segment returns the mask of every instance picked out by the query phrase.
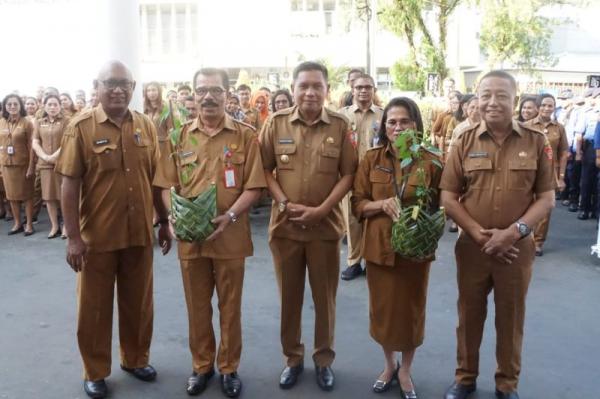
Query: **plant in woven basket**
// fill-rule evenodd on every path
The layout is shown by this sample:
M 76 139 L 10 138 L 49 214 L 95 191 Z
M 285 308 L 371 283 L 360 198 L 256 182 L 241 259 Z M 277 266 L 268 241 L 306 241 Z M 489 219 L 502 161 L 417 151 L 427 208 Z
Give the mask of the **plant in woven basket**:
M 413 130 L 406 130 L 399 135 L 394 144 L 397 150 L 397 156 L 400 161 L 400 165 L 403 171 L 402 178 L 402 188 L 398 194 L 400 207 L 399 218 L 392 224 L 392 246 L 395 252 L 405 258 L 416 261 L 427 261 L 433 258 L 439 239 L 443 233 L 445 222 L 444 208 L 437 208 L 432 196 L 437 195 L 437 188 L 428 186 L 425 166 L 424 153 L 428 152 L 439 155 L 439 150 L 424 142 L 420 133 Z M 417 183 L 415 191 L 416 204 L 408 206 L 402 203 L 402 198 L 408 180 L 413 174 Z M 441 169 L 443 164 L 435 158 L 430 161 L 437 167 Z
M 209 188 L 194 198 L 189 199 L 179 195 L 173 186 L 170 191 L 171 205 L 171 214 L 175 233 L 178 239 L 185 241 L 202 242 L 215 230 L 211 222 L 217 215 L 216 196 L 216 186 L 212 183 Z M 172 127 L 169 131 L 169 137 L 175 150 L 170 156 L 175 157 L 180 171 L 180 180 L 183 185 L 189 184 L 194 169 L 199 165 L 195 162 L 181 166 L 179 155 L 183 151 L 182 134 L 184 122 L 187 116 L 187 110 L 179 107 L 173 107 L 171 100 L 161 111 L 161 122 L 169 119 Z M 197 146 L 198 142 L 196 138 L 190 135 L 188 139 L 193 146 Z

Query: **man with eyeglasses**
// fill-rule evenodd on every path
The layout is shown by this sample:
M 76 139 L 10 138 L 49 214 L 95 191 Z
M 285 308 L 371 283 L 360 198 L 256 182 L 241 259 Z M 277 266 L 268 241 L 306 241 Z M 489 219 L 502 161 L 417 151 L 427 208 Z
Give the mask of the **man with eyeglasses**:
M 253 249 L 247 212 L 251 205 L 258 200 L 262 189 L 266 186 L 256 133 L 251 126 L 235 120 L 225 113 L 225 105 L 229 88 L 228 74 L 222 69 L 204 68 L 194 74 L 193 83 L 199 115 L 192 123 L 186 124 L 181 134 L 181 141 L 175 147 L 170 141 L 171 162 L 159 165 L 154 185 L 162 189 L 165 205 L 169 204 L 169 188 L 176 187 L 180 196 L 192 199 L 216 184 L 217 195 L 216 203 L 218 216 L 211 221 L 216 230 L 203 242 L 178 241 L 178 252 L 189 318 L 189 343 L 192 354 L 193 372 L 188 380 L 187 391 L 188 395 L 197 395 L 203 392 L 214 373 L 215 359 L 221 376 L 221 388 L 226 397 L 237 397 L 241 393 L 242 383 L 237 371 L 239 365 L 242 346 L 241 323 L 241 304 L 245 259 L 253 254 Z M 216 287 L 220 317 L 220 328 L 221 338 L 217 354 L 212 323 L 212 311 L 211 300 Z M 188 178 L 183 179 L 181 173 L 184 167 L 188 172 Z
M 363 158 L 367 150 L 377 144 L 377 135 L 383 112 L 382 108 L 374 104 L 373 101 L 376 90 L 374 80 L 369 74 L 362 74 L 355 79 L 352 91 L 354 103 L 341 109 L 340 113 L 349 119 L 352 139 L 356 144 L 358 150 L 359 162 Z M 362 224 L 353 216 L 349 198 L 352 193 L 348 193 L 341 202 L 346 226 L 347 248 L 347 267 L 341 274 L 342 280 L 351 280 L 363 274 L 361 263 Z
M 98 94 L 99 106 L 76 117 L 65 131 L 55 169 L 62 177 L 62 206 L 65 226 L 68 232 L 67 262 L 77 274 L 78 314 L 77 338 L 84 368 L 84 390 L 90 398 L 103 398 L 108 394 L 105 379 L 111 372 L 111 349 L 114 287 L 116 282 L 118 297 L 121 368 L 144 382 L 156 379 L 156 371 L 149 363 L 149 352 L 153 326 L 153 204 L 160 218 L 159 241 L 165 253 L 169 248 L 167 214 L 160 197 L 160 191 L 151 189 L 159 154 L 156 130 L 150 118 L 128 108 L 135 85 L 130 70 L 119 61 L 111 61 L 102 67 L 94 86 Z
M 258 130 L 260 129 L 260 120 L 258 110 L 251 105 L 251 99 L 252 95 L 251 88 L 245 84 L 240 84 L 237 89 L 237 93 L 240 100 L 240 105 L 241 109 L 245 116 L 250 122 L 250 124 Z
M 295 106 L 278 112 L 270 117 L 261 131 L 260 142 L 266 180 L 274 201 L 271 213 L 269 239 L 281 300 L 281 342 L 287 365 L 281 373 L 279 384 L 282 389 L 292 388 L 303 370 L 304 358 L 304 346 L 301 339 L 301 318 L 307 269 L 315 310 L 315 326 L 313 359 L 317 384 L 322 390 L 329 391 L 334 388 L 335 377 L 331 366 L 334 360 L 335 305 L 339 274 L 340 240 L 343 236 L 344 226 L 340 202 L 352 185 L 357 165 L 357 155 L 347 121 L 343 116 L 324 107 L 325 99 L 329 91 L 327 67 L 315 62 L 303 62 L 294 69 L 292 89 Z

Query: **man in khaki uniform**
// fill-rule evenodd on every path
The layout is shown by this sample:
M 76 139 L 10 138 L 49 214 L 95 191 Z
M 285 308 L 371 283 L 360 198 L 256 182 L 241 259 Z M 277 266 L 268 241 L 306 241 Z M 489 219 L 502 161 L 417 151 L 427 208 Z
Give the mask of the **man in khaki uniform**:
M 303 369 L 304 347 L 301 341 L 301 317 L 306 269 L 308 273 L 315 309 L 315 349 L 313 355 L 318 385 L 324 390 L 334 389 L 334 375 L 331 368 L 335 355 L 334 349 L 335 303 L 339 270 L 339 243 L 345 229 L 339 202 L 350 189 L 357 166 L 357 154 L 345 118 L 323 107 L 329 89 L 327 70 L 321 63 L 304 62 L 294 69 L 292 90 L 296 106 L 279 112 L 271 117 L 264 126 L 260 136 L 261 150 L 267 183 L 274 201 L 270 219 L 269 238 L 281 299 L 281 340 L 287 364 L 280 377 L 280 388 L 287 389 L 293 386 Z
M 445 399 L 464 399 L 476 389 L 476 380 L 479 373 L 479 352 L 487 310 L 487 296 L 494 289 L 497 345 L 496 397 L 500 399 L 518 399 L 517 388 L 520 371 L 526 293 L 530 282 L 535 251 L 531 230 L 554 206 L 554 175 L 552 163 L 552 150 L 543 134 L 513 121 L 512 116 L 516 87 L 515 78 L 503 71 L 491 71 L 481 78 L 478 90 L 479 106 L 482 121 L 467 130 L 453 142 L 441 180 L 442 202 L 449 216 L 463 229 L 455 247 L 459 295 L 458 302 L 459 323 L 457 328 L 458 360 L 455 381 L 445 394 Z
M 348 118 L 353 141 L 355 142 L 358 150 L 359 161 L 362 160 L 368 149 L 377 145 L 377 135 L 383 112 L 382 108 L 374 104 L 373 100 L 376 90 L 374 80 L 369 74 L 363 74 L 355 78 L 353 84 L 353 92 L 354 104 L 340 109 L 340 113 Z M 362 252 L 362 236 L 363 226 L 354 216 L 351 210 L 350 197 L 350 192 L 342 200 L 342 210 L 346 226 L 347 248 L 347 268 L 341 274 L 342 280 L 351 280 L 364 273 L 361 266 Z
M 84 367 L 84 388 L 89 397 L 100 398 L 107 396 L 107 388 L 104 380 L 111 373 L 111 346 L 114 286 L 116 280 L 118 295 L 121 368 L 143 381 L 155 380 L 156 372 L 149 362 L 149 351 L 152 334 L 153 315 L 152 274 L 153 248 L 153 200 L 160 218 L 159 241 L 164 251 L 168 250 L 168 227 L 165 209 L 160 198 L 160 191 L 152 192 L 152 182 L 159 153 L 155 127 L 147 116 L 127 109 L 135 84 L 127 67 L 118 61 L 112 61 L 102 68 L 94 84 L 98 91 L 99 106 L 74 118 L 64 133 L 55 171 L 63 176 L 62 191 L 62 206 L 65 224 L 68 234 L 67 261 L 78 275 L 78 341 Z
M 205 68 L 195 74 L 193 81 L 199 117 L 185 127 L 182 133 L 180 144 L 176 149 L 169 141 L 170 162 L 159 165 L 154 185 L 163 189 L 163 197 L 168 205 L 170 187 L 177 187 L 179 195 L 193 199 L 216 183 L 217 191 L 217 207 L 218 215 L 212 222 L 217 228 L 204 242 L 178 242 L 178 250 L 189 319 L 189 338 L 193 361 L 193 372 L 188 381 L 187 393 L 191 395 L 200 394 L 206 387 L 208 380 L 213 376 L 216 350 L 212 319 L 211 299 L 216 288 L 220 313 L 221 338 L 217 358 L 218 369 L 221 374 L 221 388 L 227 397 L 236 397 L 241 393 L 242 383 L 237 373 L 242 347 L 241 324 L 241 302 L 245 259 L 253 253 L 247 209 L 259 198 L 261 191 L 266 185 L 256 131 L 250 126 L 235 120 L 225 113 L 225 104 L 229 87 L 227 74 L 224 70 Z M 188 179 L 181 179 L 181 169 L 193 164 L 197 166 L 192 168 Z
M 245 84 L 241 84 L 237 89 L 237 93 L 239 97 L 240 101 L 240 106 L 242 111 L 245 115 L 250 124 L 257 129 L 260 129 L 260 121 L 259 114 L 257 109 L 251 106 L 250 101 L 252 97 L 251 88 Z

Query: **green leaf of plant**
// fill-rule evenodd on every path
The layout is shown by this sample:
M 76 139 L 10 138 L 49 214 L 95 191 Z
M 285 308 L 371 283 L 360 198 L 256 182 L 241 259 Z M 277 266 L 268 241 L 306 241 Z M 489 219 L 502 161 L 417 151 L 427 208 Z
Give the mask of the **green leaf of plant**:
M 168 117 L 169 115 L 169 109 L 168 104 L 165 103 L 163 106 L 159 119 L 160 123 L 164 123 Z
M 192 135 L 190 135 L 189 138 L 190 143 L 194 146 L 198 146 L 198 142 L 197 138 Z
M 405 168 L 412 164 L 413 161 L 412 158 L 404 158 L 403 160 L 402 158 L 401 165 L 400 163 L 401 168 Z

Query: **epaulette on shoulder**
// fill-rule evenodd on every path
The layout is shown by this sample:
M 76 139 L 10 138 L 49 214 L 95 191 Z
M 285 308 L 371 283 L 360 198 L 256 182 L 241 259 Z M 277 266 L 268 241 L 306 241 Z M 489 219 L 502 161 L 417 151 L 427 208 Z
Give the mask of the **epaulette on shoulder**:
M 291 108 L 286 108 L 278 111 L 272 114 L 271 117 L 273 118 L 281 116 L 286 116 L 292 114 L 292 113 L 294 109 L 293 107 L 289 107 Z
M 93 109 L 86 109 L 74 117 L 70 119 L 70 125 L 75 125 L 82 121 L 83 121 L 92 117 Z
M 381 145 L 378 145 L 373 147 L 372 147 L 366 150 L 368 151 L 365 152 L 369 153 L 370 152 L 374 152 L 379 150 L 385 146 Z
M 251 129 L 254 132 L 258 131 L 257 130 L 254 126 L 242 121 L 238 120 L 232 119 L 235 124 L 238 124 Z
M 327 113 L 329 117 L 334 117 L 342 120 L 346 122 L 348 122 L 348 118 L 342 114 L 336 111 L 334 111 L 326 107 L 324 109 L 326 113 Z
M 517 121 L 517 125 L 522 129 L 532 132 L 537 133 L 545 137 L 544 133 L 540 130 L 537 129 L 531 125 L 526 123 L 526 122 Z

